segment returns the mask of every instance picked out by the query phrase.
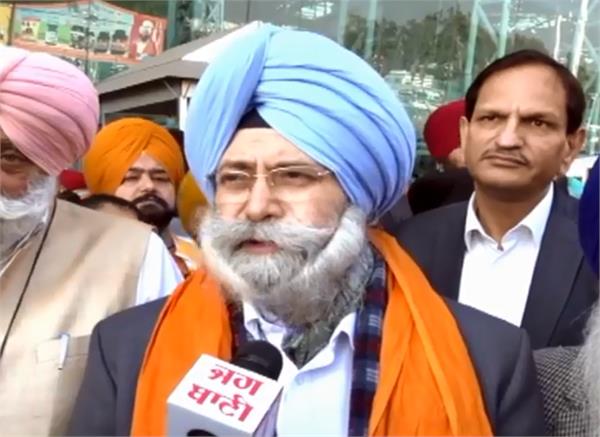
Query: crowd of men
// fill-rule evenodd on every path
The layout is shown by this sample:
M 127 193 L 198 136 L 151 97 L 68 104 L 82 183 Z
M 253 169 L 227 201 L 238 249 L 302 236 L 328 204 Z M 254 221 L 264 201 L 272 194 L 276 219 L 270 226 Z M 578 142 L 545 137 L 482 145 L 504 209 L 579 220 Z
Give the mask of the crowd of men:
M 199 357 L 206 354 L 228 361 L 246 342 L 264 339 L 279 350 L 284 364 L 278 380 L 284 387 L 276 412 L 276 435 L 348 436 L 363 435 L 600 435 L 600 310 L 595 308 L 598 297 L 598 161 L 592 170 L 582 194 L 565 175 L 587 140 L 583 120 L 586 104 L 581 84 L 564 66 L 537 50 L 517 51 L 493 62 L 474 79 L 464 98 L 441 106 L 427 121 L 423 136 L 439 167 L 413 182 L 417 133 L 400 99 L 365 61 L 324 36 L 265 24 L 241 41 L 233 42 L 204 70 L 190 104 L 183 138 L 149 120 L 129 117 L 110 122 L 98 131 L 99 105 L 95 87 L 79 69 L 53 56 L 8 47 L 0 48 L 0 427 L 2 435 L 166 435 L 166 400 Z M 82 174 L 69 170 L 81 158 Z

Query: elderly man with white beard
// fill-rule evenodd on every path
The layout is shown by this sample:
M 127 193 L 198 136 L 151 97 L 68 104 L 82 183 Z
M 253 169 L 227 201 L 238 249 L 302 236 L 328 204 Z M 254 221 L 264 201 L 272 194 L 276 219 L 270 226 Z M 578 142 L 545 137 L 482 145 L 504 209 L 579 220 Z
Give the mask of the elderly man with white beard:
M 232 43 L 203 73 L 191 102 L 187 121 L 185 150 L 191 170 L 212 205 L 198 229 L 206 267 L 196 272 L 167 299 L 120 313 L 98 324 L 94 331 L 89 360 L 69 432 L 74 435 L 165 435 L 167 398 L 202 353 L 229 360 L 240 345 L 249 340 L 264 339 L 282 351 L 283 365 L 279 380 L 284 386 L 276 420 L 276 435 L 542 435 L 543 413 L 527 336 L 517 328 L 456 303 L 448 302 L 434 292 L 416 265 L 391 236 L 371 225 L 397 202 L 409 180 L 415 155 L 415 134 L 405 110 L 381 77 L 357 56 L 321 35 L 264 25 L 243 40 Z
M 91 330 L 99 320 L 133 305 L 166 295 L 176 287 L 180 276 L 161 240 L 146 227 L 131 220 L 115 219 L 56 199 L 58 175 L 85 152 L 96 132 L 99 108 L 97 93 L 89 79 L 77 67 L 50 55 L 0 47 L 0 426 L 2 435 L 62 435 L 66 429 L 83 373 Z
M 559 436 L 583 436 L 596 437 L 600 436 L 600 306 L 597 305 L 589 318 L 587 339 L 582 347 L 549 348 L 535 351 L 534 355 L 544 402 L 545 418 L 548 435 Z M 600 196 L 600 164 L 597 160 L 588 177 L 579 205 L 579 236 L 584 255 L 597 277 L 599 272 Z

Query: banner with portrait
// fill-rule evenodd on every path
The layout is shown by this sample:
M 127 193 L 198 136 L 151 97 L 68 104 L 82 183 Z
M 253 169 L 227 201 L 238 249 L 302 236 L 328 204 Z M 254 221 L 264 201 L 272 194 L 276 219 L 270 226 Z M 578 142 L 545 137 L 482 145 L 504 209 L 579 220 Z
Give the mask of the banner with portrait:
M 23 3 L 15 5 L 12 32 L 12 45 L 35 51 L 42 51 L 59 56 L 85 68 L 86 72 L 93 78 L 97 79 L 96 71 L 113 73 L 145 58 L 159 55 L 164 47 L 167 23 L 166 18 L 142 14 L 110 4 L 101 0 L 77 0 L 77 1 L 58 3 Z

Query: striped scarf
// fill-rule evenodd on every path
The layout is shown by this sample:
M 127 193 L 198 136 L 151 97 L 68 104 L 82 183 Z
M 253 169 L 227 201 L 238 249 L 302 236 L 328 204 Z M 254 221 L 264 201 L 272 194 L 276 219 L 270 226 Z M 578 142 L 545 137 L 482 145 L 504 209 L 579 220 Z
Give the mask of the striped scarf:
M 366 436 L 368 432 L 368 424 L 373 401 L 379 378 L 379 360 L 382 338 L 383 317 L 387 303 L 386 278 L 386 268 L 384 259 L 373 247 L 374 263 L 372 273 L 367 285 L 363 303 L 357 314 L 354 336 L 354 349 L 352 383 L 350 399 L 350 409 L 348 435 L 355 436 Z M 240 345 L 252 339 L 251 335 L 245 330 L 242 310 L 231 305 L 229 308 L 231 317 L 232 331 L 234 335 L 234 351 Z

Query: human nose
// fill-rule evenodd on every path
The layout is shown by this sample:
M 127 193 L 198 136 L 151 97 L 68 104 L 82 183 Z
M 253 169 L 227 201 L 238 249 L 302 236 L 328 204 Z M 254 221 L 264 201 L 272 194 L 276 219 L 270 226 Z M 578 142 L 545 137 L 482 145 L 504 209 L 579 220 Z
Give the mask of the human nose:
M 496 139 L 496 143 L 498 147 L 503 148 L 510 148 L 519 147 L 522 145 L 523 141 L 519 128 L 519 121 L 516 116 L 512 116 L 507 118 L 505 123 L 503 124 L 499 133 Z
M 280 203 L 273 194 L 273 190 L 268 181 L 268 177 L 258 174 L 249 190 L 248 195 L 244 208 L 243 213 L 246 219 L 257 222 L 275 218 L 280 218 L 283 213 L 282 207 Z
M 139 187 L 140 191 L 145 192 L 151 192 L 155 190 L 156 186 L 155 182 L 152 179 L 147 173 L 143 173 L 140 178 L 139 183 Z

